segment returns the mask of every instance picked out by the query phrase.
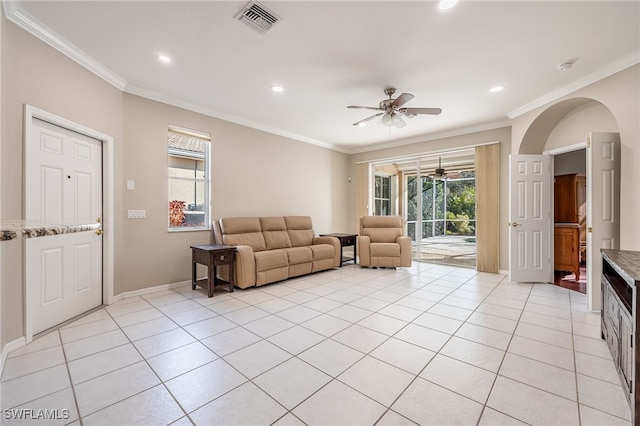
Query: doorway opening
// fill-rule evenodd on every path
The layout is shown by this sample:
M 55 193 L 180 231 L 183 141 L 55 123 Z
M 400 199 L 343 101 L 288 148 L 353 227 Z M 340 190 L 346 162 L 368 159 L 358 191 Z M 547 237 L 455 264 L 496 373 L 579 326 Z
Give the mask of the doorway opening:
M 555 154 L 553 163 L 554 181 L 553 189 L 554 211 L 554 232 L 553 236 L 554 258 L 554 269 L 553 284 L 586 294 L 587 278 L 587 204 L 586 196 L 587 192 L 586 171 L 586 148 L 578 148 L 573 150 Z
M 401 215 L 405 221 L 407 234 L 412 240 L 412 258 L 417 261 L 476 268 L 476 199 L 475 176 L 475 148 L 417 156 L 373 165 L 374 189 L 374 215 Z

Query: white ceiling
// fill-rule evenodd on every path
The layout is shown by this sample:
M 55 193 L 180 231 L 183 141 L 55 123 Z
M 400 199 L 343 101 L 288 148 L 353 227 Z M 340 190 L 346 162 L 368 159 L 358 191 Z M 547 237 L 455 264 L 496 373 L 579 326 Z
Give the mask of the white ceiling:
M 233 18 L 249 1 L 31 1 L 5 2 L 5 12 L 11 20 L 32 32 L 125 91 L 181 106 L 217 117 L 349 153 L 359 152 L 382 146 L 428 140 L 437 137 L 506 125 L 517 115 L 640 61 L 640 1 L 462 1 L 452 10 L 440 11 L 432 1 L 265 1 L 260 2 L 283 19 L 263 35 Z M 346 105 L 377 105 L 385 96 L 382 90 L 388 86 L 416 95 L 407 107 L 441 107 L 442 115 L 414 117 L 404 129 L 387 128 L 373 120 L 368 127 L 351 126 L 374 111 L 347 109 Z M 173 57 L 172 65 L 161 65 L 154 56 L 161 51 Z M 557 65 L 568 60 L 576 60 L 571 70 L 559 71 Z M 490 93 L 488 89 L 498 83 L 507 86 L 502 93 Z M 269 89 L 273 84 L 283 85 L 286 91 L 278 94 Z

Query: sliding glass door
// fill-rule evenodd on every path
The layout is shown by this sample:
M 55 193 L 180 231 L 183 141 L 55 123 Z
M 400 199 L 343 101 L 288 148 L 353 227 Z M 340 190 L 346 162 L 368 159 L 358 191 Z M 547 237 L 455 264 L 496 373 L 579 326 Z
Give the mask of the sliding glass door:
M 476 222 L 475 172 L 471 166 L 470 170 L 448 172 L 446 176 L 423 175 L 416 173 L 405 175 L 407 224 L 407 232 L 414 242 L 414 258 L 420 261 L 435 262 L 459 266 L 476 267 L 476 242 L 475 238 Z

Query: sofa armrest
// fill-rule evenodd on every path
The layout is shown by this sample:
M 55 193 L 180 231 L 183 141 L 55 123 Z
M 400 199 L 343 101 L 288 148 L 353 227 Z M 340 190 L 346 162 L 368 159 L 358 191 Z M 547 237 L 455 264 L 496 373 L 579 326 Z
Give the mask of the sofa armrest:
M 407 267 L 411 267 L 411 259 L 412 253 L 411 242 L 411 238 L 407 236 L 401 236 L 396 239 L 396 242 L 400 245 L 401 261 L 401 266 Z
M 369 236 L 358 236 L 358 248 L 357 246 L 358 252 L 359 262 L 361 266 L 370 266 L 371 261 L 370 250 L 370 245 L 371 241 Z
M 340 242 L 337 238 L 328 236 L 321 237 L 314 237 L 311 244 L 328 244 L 334 246 L 334 267 L 339 267 L 341 263 L 341 249 Z
M 243 289 L 249 287 L 255 286 L 256 281 L 255 262 L 253 249 L 247 245 L 239 245 L 234 247 L 236 247 L 235 260 L 234 264 L 235 286 Z M 228 281 L 229 277 L 229 267 L 225 265 L 218 267 L 219 272 L 218 275 L 223 279 Z

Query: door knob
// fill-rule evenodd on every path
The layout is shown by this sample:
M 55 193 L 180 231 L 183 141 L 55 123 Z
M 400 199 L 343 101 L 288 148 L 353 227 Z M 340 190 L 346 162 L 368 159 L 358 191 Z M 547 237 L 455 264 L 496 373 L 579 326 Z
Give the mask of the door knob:
M 511 226 L 514 227 L 520 226 L 522 225 L 516 222 L 512 222 Z
M 102 229 L 97 229 L 96 232 L 97 235 L 102 235 L 103 233 Z

